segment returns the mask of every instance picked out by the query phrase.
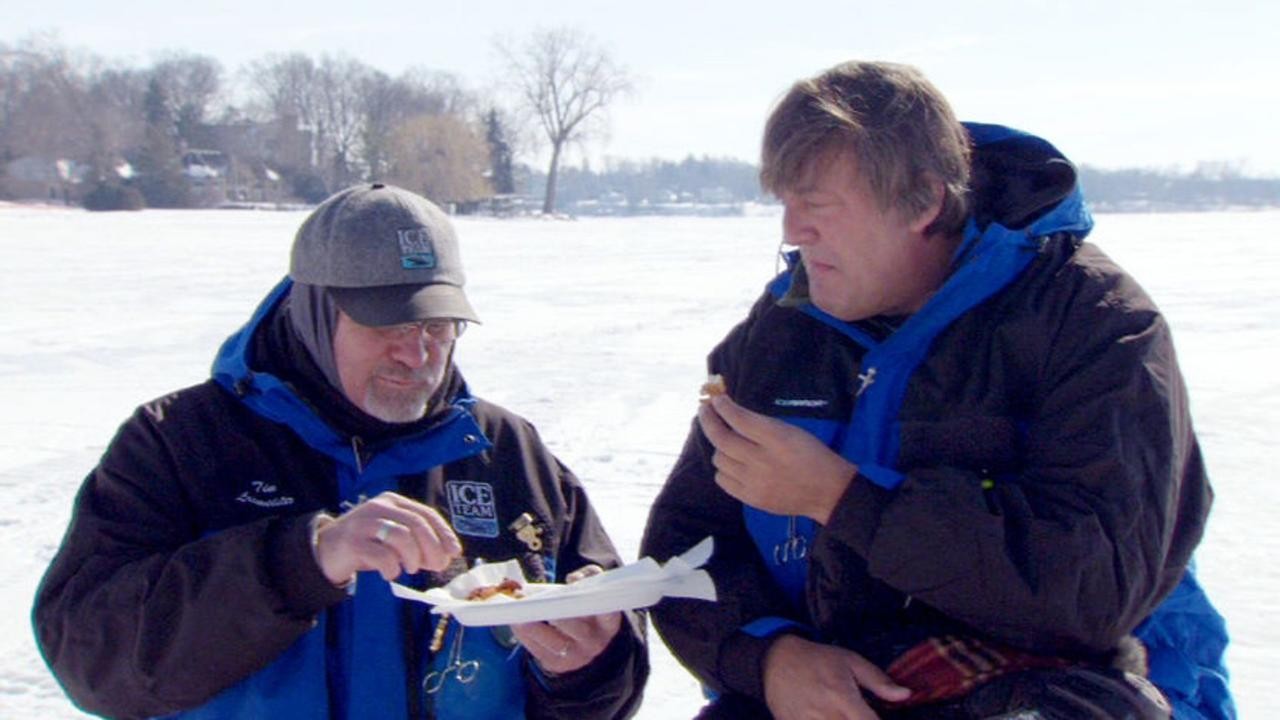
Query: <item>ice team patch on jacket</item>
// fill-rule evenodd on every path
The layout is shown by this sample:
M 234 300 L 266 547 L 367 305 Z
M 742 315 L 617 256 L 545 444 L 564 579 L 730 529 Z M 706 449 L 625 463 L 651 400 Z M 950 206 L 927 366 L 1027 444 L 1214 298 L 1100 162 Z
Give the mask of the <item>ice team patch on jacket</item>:
M 446 488 L 452 524 L 456 532 L 467 535 L 492 538 L 498 536 L 499 532 L 494 492 L 491 484 L 466 481 L 446 481 Z

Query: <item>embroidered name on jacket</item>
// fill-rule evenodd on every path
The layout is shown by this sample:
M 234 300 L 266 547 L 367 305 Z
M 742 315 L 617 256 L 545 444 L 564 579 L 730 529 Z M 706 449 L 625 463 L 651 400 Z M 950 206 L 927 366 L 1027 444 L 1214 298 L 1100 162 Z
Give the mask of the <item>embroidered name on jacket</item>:
M 235 498 L 237 502 L 249 504 L 259 507 L 270 508 L 289 506 L 295 503 L 294 497 L 279 494 L 279 488 L 274 484 L 263 481 L 251 481 L 251 489 L 243 491 Z
M 499 532 L 494 491 L 490 484 L 466 481 L 446 481 L 446 488 L 453 529 L 459 533 L 473 536 L 493 538 L 498 536 Z
M 830 403 L 826 400 L 816 399 L 776 398 L 774 398 L 773 405 L 781 407 L 825 407 Z

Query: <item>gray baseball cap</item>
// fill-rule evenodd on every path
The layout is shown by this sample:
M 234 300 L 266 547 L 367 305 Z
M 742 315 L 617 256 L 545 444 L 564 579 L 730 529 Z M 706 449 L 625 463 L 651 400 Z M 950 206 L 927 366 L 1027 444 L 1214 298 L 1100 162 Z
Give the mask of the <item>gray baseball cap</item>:
M 456 234 L 446 214 L 425 198 L 402 188 L 380 183 L 352 186 L 326 199 L 306 218 L 295 237 L 290 258 L 290 276 L 297 282 L 325 287 L 341 310 L 362 325 L 383 326 L 434 318 L 453 318 L 480 321 L 463 291 L 465 280 Z

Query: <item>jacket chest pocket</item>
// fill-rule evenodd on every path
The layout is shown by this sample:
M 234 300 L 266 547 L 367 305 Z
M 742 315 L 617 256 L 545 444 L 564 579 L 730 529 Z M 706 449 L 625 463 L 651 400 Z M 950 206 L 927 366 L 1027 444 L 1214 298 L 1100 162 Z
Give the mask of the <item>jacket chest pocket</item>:
M 901 442 L 898 465 L 903 471 L 917 468 L 950 467 L 984 474 L 997 475 L 1020 470 L 1023 464 L 1026 428 L 1014 418 L 1002 416 L 972 415 L 926 421 L 904 421 L 901 425 Z

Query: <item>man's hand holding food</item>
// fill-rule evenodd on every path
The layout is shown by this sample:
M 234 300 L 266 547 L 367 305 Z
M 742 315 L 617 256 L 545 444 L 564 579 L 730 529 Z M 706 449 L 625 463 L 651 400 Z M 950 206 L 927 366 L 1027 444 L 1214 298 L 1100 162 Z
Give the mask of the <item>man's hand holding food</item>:
M 856 466 L 828 448 L 808 432 L 779 420 L 745 409 L 726 394 L 712 396 L 700 405 L 698 417 L 701 428 L 716 450 L 713 460 L 716 471 L 715 481 L 726 492 L 747 505 L 776 514 L 805 516 L 825 525 L 836 505 L 857 472 Z
M 619 611 L 605 614 L 540 622 L 524 623 L 510 626 L 516 638 L 534 658 L 540 667 L 547 672 L 559 674 L 570 672 L 584 667 L 597 657 L 610 643 L 622 626 L 622 615 Z M 604 572 L 598 565 L 588 565 L 566 576 L 567 584 Z

